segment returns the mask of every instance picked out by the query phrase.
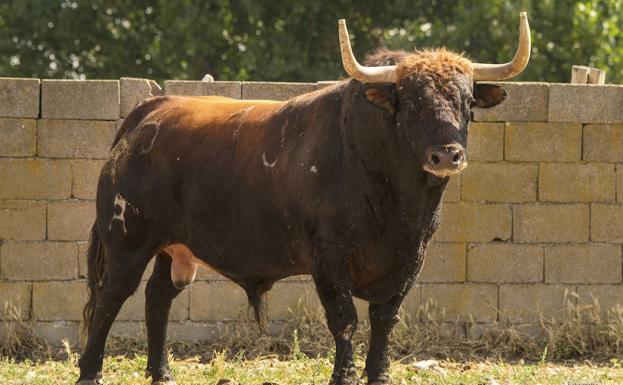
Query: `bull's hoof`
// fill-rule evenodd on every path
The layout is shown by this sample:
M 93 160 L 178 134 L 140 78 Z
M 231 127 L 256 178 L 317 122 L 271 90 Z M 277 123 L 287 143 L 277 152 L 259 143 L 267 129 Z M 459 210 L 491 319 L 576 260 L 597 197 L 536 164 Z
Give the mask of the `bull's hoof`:
M 76 385 L 103 385 L 103 383 L 102 379 L 84 379 L 77 382 Z

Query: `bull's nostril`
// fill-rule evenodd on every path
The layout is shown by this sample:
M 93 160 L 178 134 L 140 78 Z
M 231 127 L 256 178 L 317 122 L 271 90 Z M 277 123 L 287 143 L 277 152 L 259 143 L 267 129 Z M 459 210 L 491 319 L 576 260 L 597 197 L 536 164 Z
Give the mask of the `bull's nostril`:
M 431 157 L 431 161 L 432 165 L 436 165 L 440 163 L 440 158 L 436 155 L 433 154 Z
M 452 160 L 454 164 L 459 164 L 461 160 L 461 154 L 458 153 L 454 155 Z

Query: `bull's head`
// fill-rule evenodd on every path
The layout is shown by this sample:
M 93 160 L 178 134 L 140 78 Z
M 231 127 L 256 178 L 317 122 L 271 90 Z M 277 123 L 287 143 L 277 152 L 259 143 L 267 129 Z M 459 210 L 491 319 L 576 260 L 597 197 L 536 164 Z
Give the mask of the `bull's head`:
M 521 12 L 520 17 L 519 45 L 513 60 L 504 64 L 493 64 L 473 63 L 464 57 L 444 49 L 425 51 L 417 51 L 411 54 L 397 53 L 378 62 L 373 61 L 372 66 L 361 66 L 355 58 L 351 48 L 345 21 L 339 20 L 339 33 L 343 65 L 347 73 L 364 84 L 362 95 L 370 102 L 394 115 L 396 124 L 403 129 L 413 151 L 423 170 L 440 178 L 460 173 L 467 165 L 467 129 L 473 107 L 489 108 L 503 102 L 507 93 L 498 86 L 487 84 L 477 84 L 476 81 L 487 80 L 491 81 L 509 79 L 521 73 L 529 61 L 531 44 L 529 27 L 526 12 Z

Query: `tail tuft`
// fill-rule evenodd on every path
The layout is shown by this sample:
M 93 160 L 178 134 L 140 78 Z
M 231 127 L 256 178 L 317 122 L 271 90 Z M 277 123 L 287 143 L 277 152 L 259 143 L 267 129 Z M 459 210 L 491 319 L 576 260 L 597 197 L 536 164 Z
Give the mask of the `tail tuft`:
M 90 242 L 87 254 L 87 259 L 88 271 L 87 275 L 88 293 L 89 297 L 83 311 L 83 320 L 81 332 L 81 341 L 83 345 L 86 343 L 89 329 L 93 320 L 93 316 L 97 298 L 97 292 L 103 281 L 106 268 L 106 261 L 104 249 L 99 236 L 99 232 L 95 223 L 91 228 Z

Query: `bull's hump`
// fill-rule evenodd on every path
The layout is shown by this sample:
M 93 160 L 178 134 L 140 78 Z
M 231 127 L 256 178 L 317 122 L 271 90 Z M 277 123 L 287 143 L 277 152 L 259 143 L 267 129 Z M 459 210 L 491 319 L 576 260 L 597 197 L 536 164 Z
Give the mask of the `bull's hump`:
M 212 122 L 222 120 L 224 121 L 233 116 L 243 113 L 253 120 L 253 117 L 265 117 L 277 111 L 286 103 L 282 101 L 264 100 L 241 100 L 218 96 L 204 96 L 202 97 L 180 97 L 175 99 L 165 107 L 165 111 L 160 111 L 169 116 L 176 116 L 182 121 Z M 246 114 L 246 112 L 253 110 L 253 114 Z

